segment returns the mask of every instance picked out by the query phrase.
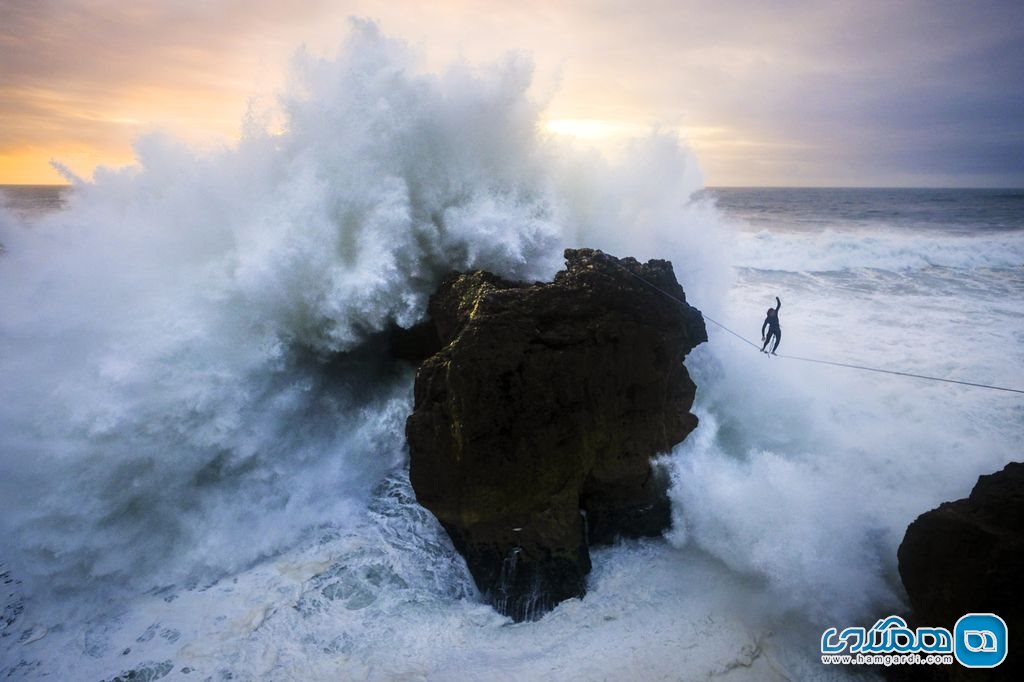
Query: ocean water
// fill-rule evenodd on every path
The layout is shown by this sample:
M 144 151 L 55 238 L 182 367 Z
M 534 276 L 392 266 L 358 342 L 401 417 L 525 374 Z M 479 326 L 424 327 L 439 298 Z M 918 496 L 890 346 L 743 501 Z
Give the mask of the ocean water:
M 137 167 L 97 171 L 94 181 L 65 190 L 5 189 L 0 222 L 0 571 L 3 575 L 0 678 L 102 680 L 135 670 L 138 679 L 259 680 L 534 680 L 845 679 L 874 673 L 821 666 L 817 655 L 822 629 L 864 624 L 905 607 L 894 556 L 906 525 L 923 511 L 968 493 L 977 477 L 1020 457 L 1024 402 L 1017 394 L 768 357 L 717 325 L 687 361 L 698 385 L 699 429 L 661 461 L 673 474 L 674 529 L 664 538 L 597 550 L 587 597 L 568 601 L 537 622 L 514 624 L 480 603 L 464 565 L 432 517 L 416 505 L 408 483 L 403 428 L 411 403 L 413 368 L 387 361 L 375 334 L 421 320 L 431 288 L 448 269 L 484 268 L 521 279 L 548 278 L 559 268 L 565 246 L 595 246 L 621 256 L 671 259 L 690 302 L 733 333 L 757 343 L 765 309 L 782 299 L 780 353 L 1024 389 L 1024 192 L 976 190 L 703 189 L 696 158 L 673 137 L 652 133 L 610 158 L 541 132 L 542 108 L 529 97 L 531 66 L 519 56 L 480 69 L 461 64 L 436 75 L 421 71 L 412 50 L 359 22 L 336 58 L 298 57 L 281 105 L 284 131 L 266 132 L 254 115 L 237 147 L 200 153 L 159 135 L 139 141 Z
M 65 204 L 65 198 L 68 192 L 68 186 L 52 185 L 0 185 L 0 206 L 7 212 L 23 222 L 31 222 L 53 212 L 61 210 Z

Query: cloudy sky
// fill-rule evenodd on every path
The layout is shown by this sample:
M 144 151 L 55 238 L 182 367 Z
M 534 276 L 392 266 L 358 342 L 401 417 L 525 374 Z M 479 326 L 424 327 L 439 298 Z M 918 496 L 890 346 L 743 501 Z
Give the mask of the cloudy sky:
M 291 0 L 0 0 L 0 184 L 61 182 L 48 163 L 55 158 L 86 177 L 94 166 L 131 163 L 133 139 L 152 130 L 170 131 L 199 146 L 236 138 L 248 101 L 271 96 L 282 85 L 290 56 L 303 44 L 311 52 L 332 55 L 347 34 L 347 16 L 376 18 L 385 33 L 405 40 L 422 52 L 426 69 L 438 69 L 459 57 L 483 64 L 511 49 L 531 54 L 537 68 L 536 97 L 550 101 L 545 114 L 549 130 L 595 139 L 649 130 L 652 126 L 677 130 L 695 149 L 709 185 L 1024 186 L 1024 1 L 854 0 L 847 2 L 772 0 Z

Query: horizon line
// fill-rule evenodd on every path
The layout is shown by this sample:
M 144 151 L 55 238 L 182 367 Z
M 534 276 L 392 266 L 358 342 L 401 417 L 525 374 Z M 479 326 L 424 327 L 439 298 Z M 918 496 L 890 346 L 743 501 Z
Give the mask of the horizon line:
M 798 185 L 741 185 L 716 184 L 703 186 L 696 191 L 723 189 L 727 190 L 732 189 L 768 190 L 777 189 L 819 189 L 896 190 L 965 190 L 972 189 L 983 190 L 1024 191 L 1024 185 L 1013 186 L 963 185 Z M 41 188 L 73 188 L 75 184 L 67 183 L 8 183 L 0 182 L 0 188 L 28 187 Z

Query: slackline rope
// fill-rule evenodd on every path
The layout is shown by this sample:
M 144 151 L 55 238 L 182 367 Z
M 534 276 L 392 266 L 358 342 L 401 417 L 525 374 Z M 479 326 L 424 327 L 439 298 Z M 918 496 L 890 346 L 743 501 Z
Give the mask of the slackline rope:
M 860 365 L 805 357 L 785 355 L 776 355 L 776 357 L 813 363 L 829 365 L 880 373 L 969 386 L 994 390 L 1024 394 L 1024 390 L 999 386 L 964 381 L 871 367 Z M 629 274 L 670 299 L 681 305 L 689 305 L 680 299 L 618 263 L 613 263 Z M 714 324 L 730 334 L 759 350 L 762 350 L 758 345 L 702 313 L 704 319 Z

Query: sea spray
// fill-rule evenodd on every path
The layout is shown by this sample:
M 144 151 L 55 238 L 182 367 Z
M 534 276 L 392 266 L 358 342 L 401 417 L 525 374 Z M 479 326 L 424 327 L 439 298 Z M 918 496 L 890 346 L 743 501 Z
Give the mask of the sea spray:
M 689 202 L 699 180 L 691 155 L 665 133 L 636 142 L 617 160 L 602 160 L 542 133 L 541 108 L 528 97 L 532 65 L 517 55 L 481 70 L 460 63 L 440 74 L 423 73 L 410 50 L 359 20 L 337 58 L 295 57 L 291 85 L 281 97 L 281 128 L 265 129 L 252 116 L 238 145 L 217 152 L 199 153 L 162 134 L 139 140 L 136 166 L 97 170 L 93 182 L 77 184 L 66 209 L 25 228 L 5 214 L 0 235 L 7 250 L 0 265 L 0 342 L 3 529 L 0 555 L 40 601 L 70 605 L 103 603 L 110 593 L 208 581 L 289 547 L 320 524 L 356 523 L 377 481 L 404 463 L 403 421 L 410 408 L 411 369 L 388 361 L 376 335 L 392 326 L 408 327 L 422 319 L 429 294 L 445 271 L 484 268 L 513 279 L 548 279 L 560 266 L 563 246 L 585 244 L 635 256 L 672 258 L 687 289 L 707 293 L 726 278 L 715 212 L 708 202 Z
M 706 549 L 739 573 L 762 578 L 779 613 L 791 608 L 814 623 L 856 622 L 905 608 L 894 557 L 907 525 L 920 513 L 968 493 L 980 474 L 992 472 L 1016 458 L 1023 407 L 1013 394 L 767 357 L 712 325 L 710 342 L 687 360 L 697 385 L 701 429 L 674 452 L 676 526 L 671 538 L 677 545 Z M 759 345 L 758 328 L 776 294 L 782 297 L 780 354 L 833 360 L 877 368 L 1000 385 L 1022 386 L 1020 331 L 1024 232 L 939 228 L 890 230 L 838 221 L 826 228 L 800 228 L 781 219 L 777 230 L 740 229 L 733 254 L 738 274 L 721 321 Z M 866 201 L 865 214 L 878 210 Z

